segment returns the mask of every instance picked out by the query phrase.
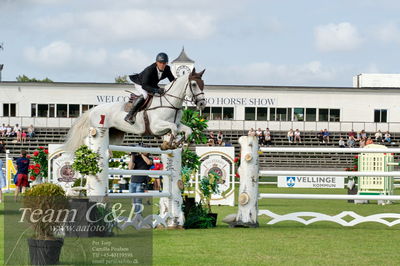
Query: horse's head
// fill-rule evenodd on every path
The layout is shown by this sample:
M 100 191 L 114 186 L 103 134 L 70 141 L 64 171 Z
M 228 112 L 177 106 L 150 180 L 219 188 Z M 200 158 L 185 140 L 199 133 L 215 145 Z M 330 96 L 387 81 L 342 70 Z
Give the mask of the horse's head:
M 206 107 L 206 102 L 204 94 L 204 82 L 202 78 L 203 73 L 204 75 L 205 69 L 199 73 L 195 73 L 195 68 L 193 68 L 193 70 L 189 75 L 189 86 L 190 90 L 188 91 L 187 92 L 187 96 L 192 98 L 193 101 L 197 108 L 197 109 L 202 110 Z

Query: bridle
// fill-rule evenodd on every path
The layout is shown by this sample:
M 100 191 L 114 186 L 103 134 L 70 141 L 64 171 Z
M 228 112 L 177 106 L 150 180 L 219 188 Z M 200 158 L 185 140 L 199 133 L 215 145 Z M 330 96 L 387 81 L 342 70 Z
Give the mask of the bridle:
M 160 106 L 156 106 L 151 108 L 146 109 L 146 111 L 155 110 L 155 109 L 164 108 L 174 109 L 175 111 L 174 123 L 176 123 L 176 121 L 177 115 L 180 110 L 182 110 L 183 106 L 177 107 L 172 103 L 170 101 L 166 96 L 167 96 L 178 99 L 182 101 L 193 103 L 195 105 L 197 105 L 198 99 L 197 101 L 197 96 L 204 95 L 204 81 L 202 80 L 200 75 L 196 74 L 190 74 L 188 78 L 188 82 L 186 83 L 185 88 L 183 93 L 183 97 L 176 96 L 172 94 L 169 93 L 169 92 L 175 84 L 176 79 L 172 82 L 171 86 L 166 90 L 164 94 L 160 95 L 153 95 L 153 97 L 159 97 L 160 99 Z M 200 90 L 200 93 L 195 94 L 191 81 L 195 81 Z M 189 87 L 192 96 L 190 100 L 186 99 L 186 92 Z M 163 102 L 163 98 L 169 105 L 163 105 L 162 100 Z

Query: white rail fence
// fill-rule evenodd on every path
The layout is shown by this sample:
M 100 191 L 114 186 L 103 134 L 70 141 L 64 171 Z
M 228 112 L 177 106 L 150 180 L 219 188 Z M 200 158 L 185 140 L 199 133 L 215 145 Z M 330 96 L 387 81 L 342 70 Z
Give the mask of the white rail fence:
M 379 149 L 341 148 L 265 148 L 259 149 L 257 137 L 242 136 L 239 140 L 241 147 L 241 164 L 239 168 L 240 182 L 238 202 L 238 212 L 234 218 L 231 217 L 226 220 L 232 226 L 258 227 L 258 216 L 265 215 L 273 219 L 268 222 L 268 224 L 273 224 L 284 221 L 296 221 L 307 225 L 315 222 L 324 221 L 335 222 L 344 226 L 353 226 L 360 223 L 369 222 L 375 222 L 384 224 L 388 226 L 392 226 L 400 223 L 400 213 L 388 213 L 376 214 L 368 216 L 361 216 L 353 212 L 346 211 L 334 216 L 313 212 L 299 212 L 282 215 L 276 214 L 268 210 L 258 210 L 258 199 L 299 199 L 330 200 L 368 200 L 391 201 L 400 201 L 400 196 L 392 195 L 346 195 L 324 194 L 277 194 L 263 193 L 259 194 L 258 190 L 259 176 L 276 176 L 280 175 L 297 176 L 349 176 L 349 172 L 339 171 L 260 171 L 259 166 L 259 150 L 269 153 L 276 152 L 285 152 L 344 153 L 400 153 L 400 148 Z M 357 172 L 356 176 L 387 176 L 400 177 L 400 172 Z M 354 218 L 349 222 L 343 219 L 345 216 Z M 390 219 L 390 221 L 384 219 Z

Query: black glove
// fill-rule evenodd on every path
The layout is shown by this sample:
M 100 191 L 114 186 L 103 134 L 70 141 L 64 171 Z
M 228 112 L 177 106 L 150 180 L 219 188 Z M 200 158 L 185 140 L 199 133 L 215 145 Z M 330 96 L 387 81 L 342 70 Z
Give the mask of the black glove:
M 153 90 L 153 94 L 159 93 L 157 94 L 163 95 L 165 91 L 163 88 L 154 88 Z

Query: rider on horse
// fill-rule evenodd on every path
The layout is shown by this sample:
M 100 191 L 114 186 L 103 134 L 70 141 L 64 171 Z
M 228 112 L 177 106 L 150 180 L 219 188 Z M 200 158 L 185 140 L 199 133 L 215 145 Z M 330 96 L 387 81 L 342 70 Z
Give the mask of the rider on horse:
M 170 67 L 168 65 L 168 57 L 166 53 L 159 53 L 156 58 L 156 62 L 145 68 L 141 73 L 129 76 L 130 80 L 135 83 L 135 87 L 140 94 L 141 94 L 136 100 L 133 104 L 131 109 L 128 113 L 124 120 L 133 125 L 135 122 L 135 117 L 142 105 L 148 97 L 148 93 L 153 94 L 157 93 L 161 95 L 164 93 L 164 89 L 160 88 L 158 84 L 162 79 L 168 78 L 171 83 L 175 78 L 171 71 Z

